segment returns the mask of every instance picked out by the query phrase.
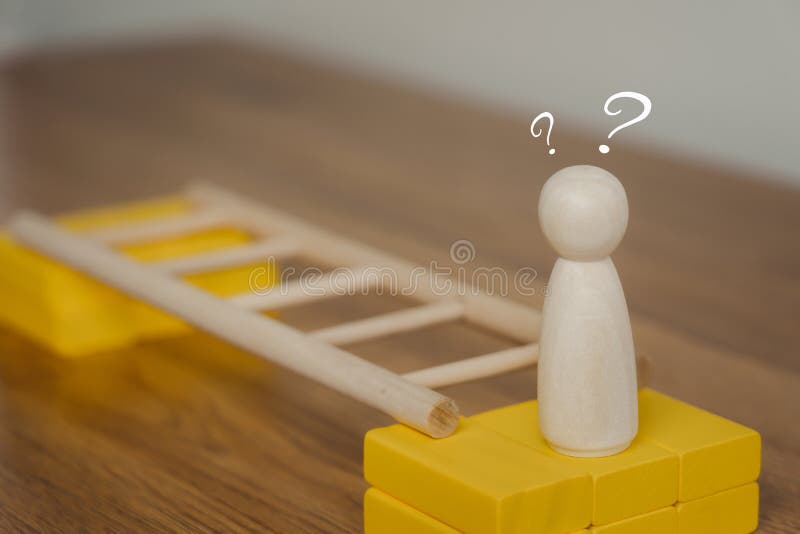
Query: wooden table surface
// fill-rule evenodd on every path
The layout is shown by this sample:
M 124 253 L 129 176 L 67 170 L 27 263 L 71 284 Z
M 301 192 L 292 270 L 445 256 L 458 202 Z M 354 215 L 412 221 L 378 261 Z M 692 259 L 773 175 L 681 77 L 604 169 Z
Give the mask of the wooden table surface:
M 556 158 L 528 134 L 530 114 L 503 115 L 437 96 L 399 88 L 226 41 L 203 39 L 126 49 L 69 51 L 19 58 L 8 65 L 4 75 L 5 159 L 0 161 L 0 210 L 3 216 L 27 206 L 50 213 L 172 192 L 194 179 L 215 182 L 420 263 L 448 262 L 449 245 L 458 238 L 473 241 L 478 255 L 468 267 L 535 268 L 544 282 L 555 258 L 538 229 L 536 203 L 543 181 L 559 167 L 579 163 L 601 164 L 620 177 L 630 196 L 630 230 L 615 256 L 631 310 L 637 350 L 653 358 L 652 386 L 757 429 L 764 436 L 760 533 L 797 532 L 800 525 L 800 192 L 762 183 L 742 171 L 709 167 L 676 155 L 645 153 L 616 140 L 608 156 L 597 153 L 599 138 L 560 128 Z M 389 423 L 387 417 L 302 378 L 200 334 L 145 344 L 126 350 L 64 362 L 4 327 L 0 332 L 0 520 L 1 530 L 262 530 L 278 532 L 357 532 L 361 530 L 362 440 L 367 429 Z M 351 347 L 355 351 L 398 372 L 503 347 L 507 342 L 456 324 Z M 535 373 L 530 371 L 445 389 L 467 414 L 535 397 Z M 386 298 L 359 297 L 287 310 L 281 318 L 305 329 L 397 305 Z M 540 297 L 512 297 L 540 307 Z

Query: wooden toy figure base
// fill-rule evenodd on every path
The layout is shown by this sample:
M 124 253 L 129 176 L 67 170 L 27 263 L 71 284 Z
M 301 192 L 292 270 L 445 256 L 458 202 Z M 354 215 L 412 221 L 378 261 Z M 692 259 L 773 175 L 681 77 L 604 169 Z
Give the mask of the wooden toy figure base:
M 587 451 L 583 450 L 579 451 L 563 448 L 548 442 L 548 445 L 557 453 L 567 456 L 583 458 L 596 458 L 610 456 L 617 454 L 624 451 L 630 447 L 631 442 L 628 442 L 623 445 L 611 448 L 594 451 Z

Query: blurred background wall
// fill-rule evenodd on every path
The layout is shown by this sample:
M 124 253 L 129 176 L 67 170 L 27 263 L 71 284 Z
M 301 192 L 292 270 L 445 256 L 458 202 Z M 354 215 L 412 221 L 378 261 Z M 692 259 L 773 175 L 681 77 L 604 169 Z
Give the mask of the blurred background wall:
M 647 3 L 634 1 L 586 2 L 478 1 L 450 0 L 435 2 L 408 0 L 401 2 L 360 1 L 150 0 L 0 0 L 0 46 L 7 50 L 146 39 L 199 31 L 213 31 L 258 40 L 380 76 L 500 107 L 524 121 L 547 109 L 557 117 L 553 140 L 557 147 L 559 126 L 565 123 L 585 128 L 601 142 L 621 120 L 604 115 L 601 109 L 606 97 L 619 90 L 643 92 L 653 100 L 653 112 L 647 120 L 615 136 L 718 165 L 743 167 L 800 187 L 800 7 L 793 1 L 752 2 L 740 1 L 695 2 L 680 0 Z

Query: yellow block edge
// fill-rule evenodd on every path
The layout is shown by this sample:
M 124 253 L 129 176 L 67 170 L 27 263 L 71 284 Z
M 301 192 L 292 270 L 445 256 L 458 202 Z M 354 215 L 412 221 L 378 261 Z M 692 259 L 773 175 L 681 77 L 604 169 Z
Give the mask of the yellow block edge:
M 759 487 L 757 483 L 750 483 L 743 486 L 725 491 L 693 501 L 676 504 L 678 518 L 679 534 L 708 534 L 713 533 L 736 534 L 748 534 L 755 531 L 758 526 L 759 504 Z
M 457 534 L 458 531 L 447 525 L 430 517 L 374 488 L 369 488 L 364 495 L 364 534 Z
M 678 534 L 678 521 L 677 512 L 674 506 L 665 507 L 665 508 L 619 521 L 611 524 L 600 526 L 594 526 L 587 531 L 592 534 Z

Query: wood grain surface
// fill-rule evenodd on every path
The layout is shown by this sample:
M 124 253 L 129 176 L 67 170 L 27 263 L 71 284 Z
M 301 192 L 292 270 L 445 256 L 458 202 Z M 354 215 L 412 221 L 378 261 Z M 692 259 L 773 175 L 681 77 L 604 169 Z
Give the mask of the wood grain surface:
M 744 170 L 714 168 L 676 155 L 645 152 L 615 140 L 607 157 L 597 153 L 598 139 L 566 126 L 559 130 L 556 158 L 528 134 L 530 114 L 504 115 L 439 96 L 342 73 L 335 69 L 215 38 L 140 47 L 51 53 L 15 59 L 4 69 L 5 159 L 0 167 L 0 213 L 28 207 L 51 213 L 172 192 L 194 179 L 218 183 L 419 263 L 450 264 L 448 248 L 456 239 L 470 239 L 478 254 L 466 267 L 535 268 L 543 285 L 555 258 L 539 231 L 535 207 L 543 181 L 561 166 L 579 163 L 601 164 L 619 177 L 629 192 L 629 232 L 614 256 L 631 308 L 637 350 L 653 358 L 651 383 L 660 390 L 760 430 L 764 439 L 760 533 L 787 533 L 800 531 L 800 192 L 753 181 Z M 199 333 L 72 361 L 60 360 L 5 328 L 0 331 L 0 528 L 4 531 L 183 531 L 360 532 L 363 432 L 390 421 L 379 413 Z M 457 323 L 350 347 L 356 352 L 398 372 L 507 347 L 510 343 Z M 530 371 L 445 389 L 467 414 L 535 397 L 535 373 Z M 344 298 L 286 310 L 282 319 L 308 330 L 407 305 L 387 296 Z M 540 307 L 541 290 L 534 297 L 510 296 Z

